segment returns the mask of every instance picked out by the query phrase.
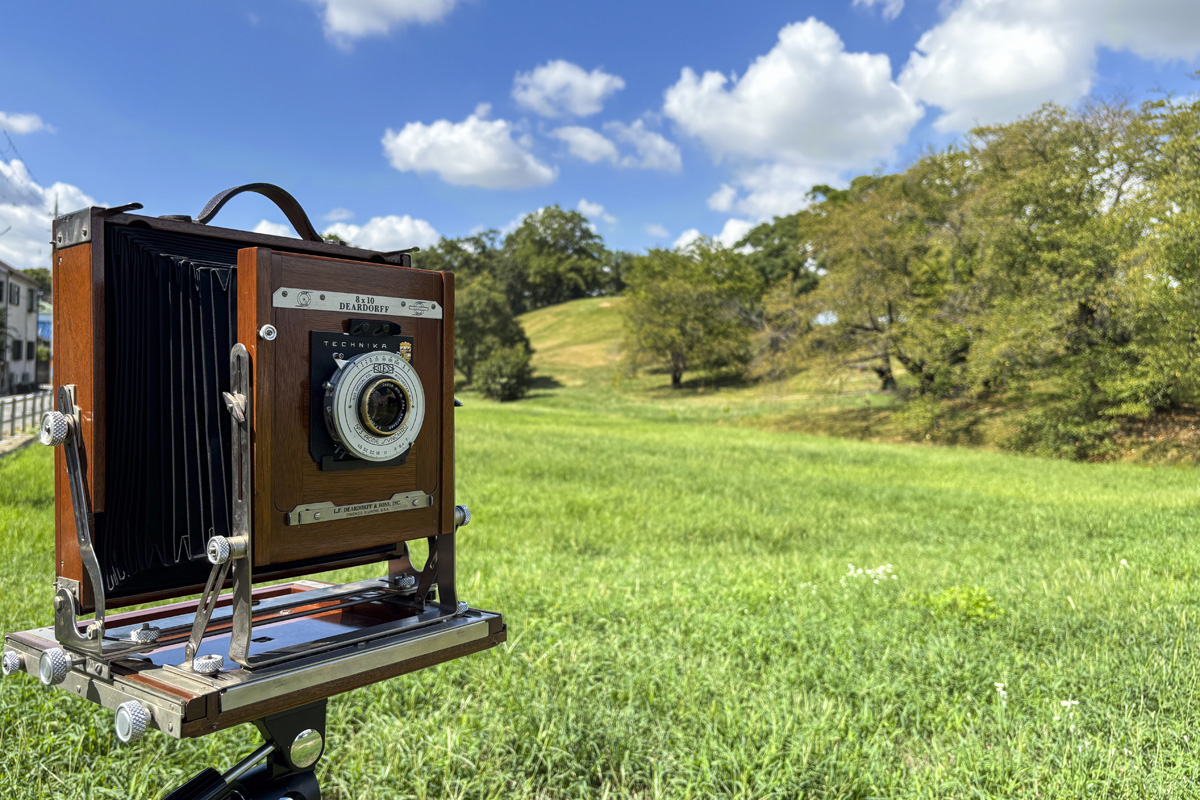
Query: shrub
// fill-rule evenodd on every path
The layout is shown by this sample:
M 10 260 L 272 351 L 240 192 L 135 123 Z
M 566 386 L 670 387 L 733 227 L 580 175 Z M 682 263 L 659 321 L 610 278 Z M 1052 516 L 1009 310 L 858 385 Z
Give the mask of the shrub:
M 485 398 L 500 401 L 507 401 L 519 399 L 527 393 L 532 379 L 531 353 L 528 347 L 523 344 L 496 348 L 475 368 L 475 384 Z

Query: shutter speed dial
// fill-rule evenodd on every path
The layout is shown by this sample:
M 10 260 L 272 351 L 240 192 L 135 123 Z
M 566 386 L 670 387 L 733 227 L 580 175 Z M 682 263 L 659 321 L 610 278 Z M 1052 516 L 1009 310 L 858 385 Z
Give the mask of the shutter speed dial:
M 402 455 L 410 449 L 423 423 L 425 401 L 423 388 L 412 365 L 396 352 L 375 351 L 336 361 L 339 368 L 327 384 L 323 403 L 326 424 L 332 437 L 352 456 L 372 462 L 389 461 Z

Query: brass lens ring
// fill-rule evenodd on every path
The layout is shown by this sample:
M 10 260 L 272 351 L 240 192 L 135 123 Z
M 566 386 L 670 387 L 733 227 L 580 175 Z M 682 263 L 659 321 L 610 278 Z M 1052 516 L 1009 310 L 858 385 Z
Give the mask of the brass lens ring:
M 396 379 L 392 377 L 382 377 L 367 385 L 361 395 L 359 406 L 359 414 L 360 420 L 366 430 L 376 436 L 385 437 L 389 436 L 399 428 L 412 405 L 410 396 L 404 386 Z M 381 425 L 372 415 L 370 405 L 371 398 L 379 391 L 387 387 L 393 387 L 403 399 L 397 414 L 386 424 Z

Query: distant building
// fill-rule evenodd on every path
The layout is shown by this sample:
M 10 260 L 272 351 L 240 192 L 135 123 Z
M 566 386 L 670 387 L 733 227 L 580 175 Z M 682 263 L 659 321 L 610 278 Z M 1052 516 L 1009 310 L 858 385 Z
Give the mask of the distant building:
M 53 358 L 52 333 L 52 307 L 47 298 L 43 297 L 38 304 L 37 327 L 37 336 L 39 351 L 50 355 L 46 360 L 38 359 L 36 366 L 36 381 L 39 386 L 52 384 L 52 375 L 51 366 Z
M 37 351 L 39 340 L 39 303 L 42 297 L 37 283 L 16 268 L 0 261 L 0 299 L 4 312 L 4 328 L 0 343 L 3 347 L 0 360 L 3 369 L 0 375 L 0 394 L 9 394 L 35 390 L 38 384 L 37 367 Z

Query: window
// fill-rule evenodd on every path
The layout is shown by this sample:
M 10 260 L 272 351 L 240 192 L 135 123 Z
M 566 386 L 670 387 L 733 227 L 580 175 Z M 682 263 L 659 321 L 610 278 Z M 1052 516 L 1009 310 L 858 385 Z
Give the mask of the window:
M 14 339 L 12 345 L 12 361 L 22 361 L 23 359 L 24 341 Z
M 9 286 L 9 301 L 11 305 L 20 305 L 20 286 L 14 282 L 10 281 Z
M 38 308 L 38 304 L 39 292 L 31 288 L 28 292 L 28 311 L 32 312 L 36 312 Z
M 26 343 L 26 360 L 31 361 L 36 361 L 36 343 L 32 341 Z

